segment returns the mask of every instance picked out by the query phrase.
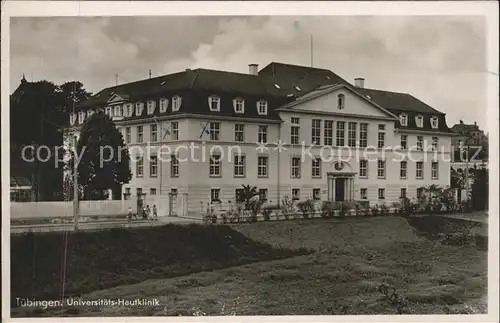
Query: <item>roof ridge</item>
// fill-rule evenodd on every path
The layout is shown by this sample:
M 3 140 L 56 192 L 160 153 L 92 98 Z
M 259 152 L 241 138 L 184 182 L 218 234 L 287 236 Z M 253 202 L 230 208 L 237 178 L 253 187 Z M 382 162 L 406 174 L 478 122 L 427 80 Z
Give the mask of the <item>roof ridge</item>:
M 399 94 L 409 95 L 412 96 L 410 93 L 404 92 L 399 92 L 387 90 L 376 89 L 370 88 L 360 88 L 356 87 L 357 89 L 373 91 L 383 92 Z
M 278 62 L 272 61 L 274 62 L 271 62 L 267 65 L 264 68 L 268 66 L 273 64 L 278 65 L 285 65 L 294 67 L 298 67 L 308 69 L 320 70 L 324 71 L 328 71 L 333 73 L 333 71 L 329 70 L 329 69 L 313 67 L 304 65 L 300 65 L 287 63 Z

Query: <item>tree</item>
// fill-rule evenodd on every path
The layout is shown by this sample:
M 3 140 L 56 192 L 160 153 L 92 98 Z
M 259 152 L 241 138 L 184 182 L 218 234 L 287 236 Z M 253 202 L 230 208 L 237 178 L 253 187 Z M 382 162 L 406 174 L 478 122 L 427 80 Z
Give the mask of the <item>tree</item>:
M 111 188 L 116 196 L 121 190 L 121 185 L 129 182 L 132 176 L 130 169 L 130 157 L 122 136 L 109 116 L 99 111 L 86 120 L 82 127 L 81 134 L 77 146 L 77 152 L 80 159 L 78 166 L 78 176 L 79 184 L 83 186 L 84 198 L 89 199 L 101 199 L 105 198 L 105 191 Z
M 247 211 L 250 207 L 251 201 L 255 196 L 259 194 L 257 188 L 257 187 L 249 185 L 242 185 L 243 188 L 241 200 L 243 200 L 245 203 L 245 208 Z
M 488 208 L 488 171 L 485 169 L 479 169 L 481 170 L 476 170 L 475 175 L 474 182 L 471 188 L 471 200 L 472 206 L 474 210 L 484 210 Z

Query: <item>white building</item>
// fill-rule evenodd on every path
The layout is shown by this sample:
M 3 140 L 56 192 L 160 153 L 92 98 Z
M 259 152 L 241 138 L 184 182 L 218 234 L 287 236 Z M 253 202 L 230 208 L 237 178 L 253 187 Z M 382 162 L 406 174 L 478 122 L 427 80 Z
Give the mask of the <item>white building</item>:
M 374 204 L 397 202 L 401 196 L 416 197 L 419 188 L 433 184 L 441 186 L 449 186 L 451 138 L 453 134 L 446 124 L 445 115 L 408 94 L 369 89 L 365 88 L 363 79 L 356 79 L 353 85 L 328 70 L 276 63 L 272 63 L 257 72 L 257 65 L 250 65 L 250 74 L 245 74 L 199 69 L 186 71 L 104 89 L 77 107 L 78 111 L 70 116 L 71 129 L 76 130 L 97 109 L 102 109 L 114 119 L 128 146 L 132 160 L 132 181 L 122 187 L 124 195 L 133 197 L 139 193 L 181 196 L 188 213 L 198 214 L 208 202 L 220 202 L 224 208 L 238 199 L 239 189 L 248 184 L 257 187 L 262 197 L 274 205 L 286 195 L 299 199 L 310 197 L 323 200 L 367 200 Z

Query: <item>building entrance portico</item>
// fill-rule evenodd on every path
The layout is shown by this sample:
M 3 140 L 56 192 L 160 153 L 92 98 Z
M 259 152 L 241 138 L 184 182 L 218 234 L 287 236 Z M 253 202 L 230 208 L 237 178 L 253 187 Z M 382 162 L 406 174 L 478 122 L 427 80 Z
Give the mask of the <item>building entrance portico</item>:
M 338 162 L 334 164 L 334 172 L 327 172 L 328 194 L 328 201 L 335 201 L 337 202 L 350 201 L 354 200 L 354 177 L 356 173 L 350 171 L 350 167 L 345 167 L 347 163 Z

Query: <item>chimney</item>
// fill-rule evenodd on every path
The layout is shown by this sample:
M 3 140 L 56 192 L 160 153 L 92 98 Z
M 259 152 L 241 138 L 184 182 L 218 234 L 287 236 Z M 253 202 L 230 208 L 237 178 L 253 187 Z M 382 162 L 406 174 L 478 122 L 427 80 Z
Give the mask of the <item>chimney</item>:
M 252 75 L 258 75 L 258 64 L 249 64 L 249 74 Z
M 357 78 L 353 79 L 355 80 L 355 86 L 359 88 L 364 88 L 364 83 L 365 79 L 363 78 Z

